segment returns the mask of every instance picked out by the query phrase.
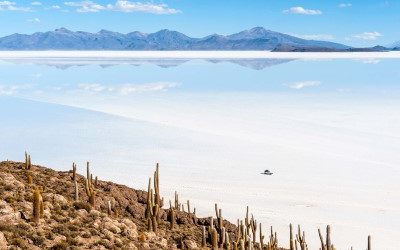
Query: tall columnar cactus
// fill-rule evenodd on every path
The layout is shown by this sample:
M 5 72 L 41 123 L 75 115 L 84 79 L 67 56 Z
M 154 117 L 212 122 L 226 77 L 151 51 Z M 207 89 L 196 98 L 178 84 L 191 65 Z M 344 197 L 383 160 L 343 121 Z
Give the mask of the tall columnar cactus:
M 25 150 L 25 170 L 31 170 L 32 165 L 31 161 L 31 157 Z
M 223 223 L 222 210 L 220 209 L 218 209 L 218 205 L 216 203 L 215 206 L 215 210 L 217 221 L 217 226 L 220 231 L 223 227 Z
M 211 234 L 211 239 L 212 245 L 211 243 L 212 247 L 212 250 L 218 250 L 218 242 L 219 238 L 217 230 L 214 227 Z
M 170 203 L 170 207 L 169 211 L 170 215 L 170 228 L 171 230 L 175 227 L 176 221 L 175 211 L 173 207 L 172 206 L 171 200 L 169 203 Z
M 29 185 L 32 185 L 33 183 L 33 179 L 31 174 L 29 172 L 27 175 L 27 181 Z
M 93 183 L 92 174 L 90 174 L 90 165 L 88 161 L 87 164 L 87 177 L 85 181 L 85 187 L 86 193 L 88 197 L 89 202 L 92 206 L 93 208 L 95 205 L 95 200 L 96 192 Z
M 147 224 L 149 232 L 151 229 L 152 231 L 152 221 L 151 223 L 152 217 L 152 195 L 151 182 L 151 178 L 149 178 L 148 187 L 147 196 L 147 200 L 145 214 Z
M 187 200 L 187 211 L 190 215 L 191 211 L 190 206 L 190 202 L 191 201 Z
M 75 183 L 76 179 L 76 168 L 77 170 L 76 165 L 74 162 L 72 165 L 72 172 L 73 170 L 72 174 L 73 173 L 72 179 Z
M 89 202 L 94 208 L 95 205 L 95 196 L 96 192 L 95 191 L 90 183 L 90 180 L 86 179 L 85 182 L 85 188 L 87 196 L 88 196 Z
M 75 192 L 74 193 L 74 197 L 75 201 L 79 201 L 79 189 L 77 181 L 75 179 L 74 184 L 74 188 Z
M 368 239 L 367 250 L 372 250 L 371 245 L 371 236 L 368 236 Z
M 180 207 L 179 198 L 177 191 L 175 191 L 175 197 L 174 201 L 175 209 L 178 211 L 180 211 Z
M 107 203 L 108 207 L 107 205 L 108 210 L 106 211 L 108 211 L 108 215 L 111 216 L 112 214 L 112 210 L 111 201 L 108 201 Z
M 301 228 L 299 224 L 298 227 L 298 232 L 296 236 L 296 246 L 297 244 L 298 243 L 301 250 L 307 250 L 308 248 L 305 238 L 305 231 L 301 232 Z
M 269 242 L 267 245 L 267 249 L 270 250 L 278 250 L 278 242 L 277 233 L 273 231 L 273 227 L 271 225 L 271 229 Z
M 331 243 L 331 239 L 330 234 L 331 230 L 330 229 L 330 225 L 327 225 L 326 232 L 326 243 L 324 243 L 324 240 L 320 229 L 318 229 L 318 231 L 321 243 L 321 250 L 333 250 L 335 249 L 333 245 Z
M 245 247 L 245 241 L 242 239 L 240 239 L 239 242 L 239 249 L 242 250 L 246 250 Z
M 261 250 L 264 249 L 264 238 L 265 238 L 262 232 L 262 225 L 260 222 L 259 226 L 259 230 L 260 244 L 260 248 Z
M 33 221 L 38 224 L 40 222 L 40 218 L 43 217 L 44 208 L 43 204 L 43 200 L 40 192 L 39 189 L 35 189 L 33 193 Z
M 147 200 L 146 212 L 145 213 L 149 232 L 151 230 L 157 233 L 158 225 L 160 222 L 160 214 L 161 216 L 160 210 L 163 206 L 164 200 L 160 195 L 159 176 L 159 166 L 158 162 L 156 166 L 156 170 L 154 173 L 154 193 L 153 195 L 153 190 L 151 187 L 151 178 L 149 178 Z
M 87 174 L 86 178 L 88 181 L 89 187 L 90 187 L 92 183 L 90 181 L 91 177 L 90 170 L 90 164 L 91 163 L 87 162 Z
M 204 226 L 202 226 L 202 245 L 201 243 L 202 248 L 205 248 L 207 244 L 206 241 L 207 243 L 206 239 L 207 241 L 206 227 Z
M 225 232 L 225 249 L 227 250 L 231 250 L 231 246 L 229 234 L 228 232 Z
M 295 247 L 294 246 L 293 231 L 292 224 L 290 224 L 290 250 L 294 250 Z
M 254 218 L 253 214 L 251 215 L 250 226 L 253 236 L 252 238 L 253 240 L 253 245 L 255 245 L 256 241 L 256 236 L 257 226 L 257 222 Z

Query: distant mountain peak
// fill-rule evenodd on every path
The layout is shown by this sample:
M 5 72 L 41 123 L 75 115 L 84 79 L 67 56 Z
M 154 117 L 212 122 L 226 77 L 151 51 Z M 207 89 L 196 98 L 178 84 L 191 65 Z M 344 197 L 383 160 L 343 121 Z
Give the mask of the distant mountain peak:
M 163 29 L 153 33 L 144 33 L 136 31 L 126 34 L 111 31 L 103 29 L 96 33 L 92 33 L 80 31 L 75 32 L 63 27 L 53 31 L 45 32 L 38 32 L 31 35 L 23 35 L 17 34 L 0 38 L 0 50 L 274 50 L 277 48 L 292 49 L 294 50 L 298 49 L 312 51 L 316 48 L 326 51 L 336 51 L 345 50 L 351 47 L 344 45 L 330 42 L 305 40 L 300 38 L 265 29 L 264 27 L 256 27 L 234 34 L 225 36 L 225 35 L 214 34 L 201 38 L 193 38 L 177 31 L 167 29 Z
M 70 33 L 73 32 L 68 29 L 63 27 L 56 29 L 53 31 L 60 33 Z

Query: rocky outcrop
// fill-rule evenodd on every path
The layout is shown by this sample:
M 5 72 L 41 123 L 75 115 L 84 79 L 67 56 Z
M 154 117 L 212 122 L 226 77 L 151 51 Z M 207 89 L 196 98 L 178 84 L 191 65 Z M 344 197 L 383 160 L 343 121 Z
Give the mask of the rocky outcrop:
M 198 249 L 198 245 L 201 244 L 201 224 L 194 215 L 183 212 L 177 212 L 176 219 L 177 227 L 171 230 L 167 210 L 161 209 L 159 227 L 157 234 L 148 231 L 145 219 L 145 212 L 147 200 L 147 192 L 132 189 L 125 186 L 103 181 L 96 181 L 94 206 L 89 203 L 89 198 L 85 190 L 85 177 L 76 175 L 79 201 L 75 201 L 75 188 L 71 172 L 60 172 L 34 165 L 31 170 L 24 170 L 24 163 L 8 162 L 0 162 L 0 249 L 14 248 L 31 249 L 113 249 L 117 248 L 130 249 L 176 249 L 183 244 L 188 249 Z M 40 190 L 43 205 L 39 223 L 33 222 L 33 190 Z M 199 221 L 206 223 L 206 219 Z

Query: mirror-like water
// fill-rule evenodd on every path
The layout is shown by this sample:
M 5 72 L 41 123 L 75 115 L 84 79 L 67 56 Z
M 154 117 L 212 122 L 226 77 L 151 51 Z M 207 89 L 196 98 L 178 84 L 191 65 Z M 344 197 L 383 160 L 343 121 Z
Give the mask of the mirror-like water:
M 58 169 L 68 169 L 75 160 L 83 173 L 85 160 L 91 161 L 94 173 L 101 178 L 144 189 L 157 161 L 161 164 L 161 184 L 163 193 L 167 199 L 172 199 L 174 190 L 178 191 L 183 199 L 190 199 L 200 215 L 212 215 L 214 202 L 220 204 L 226 217 L 233 221 L 244 216 L 245 208 L 248 204 L 252 212 L 265 227 L 273 225 L 283 239 L 288 236 L 288 223 L 301 224 L 306 230 L 312 249 L 318 245 L 317 228 L 330 224 L 333 228 L 333 240 L 339 249 L 365 249 L 367 236 L 371 233 L 376 249 L 399 249 L 398 236 L 400 232 L 400 76 L 399 59 L 342 59 L 296 60 L 286 59 L 232 60 L 83 60 L 54 59 L 50 60 L 0 60 L 0 159 L 22 160 L 25 149 L 32 154 L 34 162 Z M 272 176 L 260 175 L 266 168 L 273 172 Z

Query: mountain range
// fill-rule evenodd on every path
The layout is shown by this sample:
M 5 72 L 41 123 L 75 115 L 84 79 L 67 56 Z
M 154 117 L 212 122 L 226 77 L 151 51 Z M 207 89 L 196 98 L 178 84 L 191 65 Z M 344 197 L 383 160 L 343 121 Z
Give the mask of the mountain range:
M 200 38 L 193 38 L 179 32 L 165 29 L 154 33 L 144 33 L 136 31 L 126 34 L 104 30 L 94 33 L 79 31 L 74 32 L 64 28 L 57 29 L 53 31 L 43 32 L 37 32 L 31 35 L 21 34 L 14 34 L 0 38 L 0 50 L 260 50 L 283 51 L 381 51 L 388 50 L 384 47 L 362 48 L 354 48 L 342 44 L 324 41 L 308 40 L 285 34 L 268 30 L 261 27 L 256 27 L 251 29 L 230 35 L 221 35 L 215 34 Z

